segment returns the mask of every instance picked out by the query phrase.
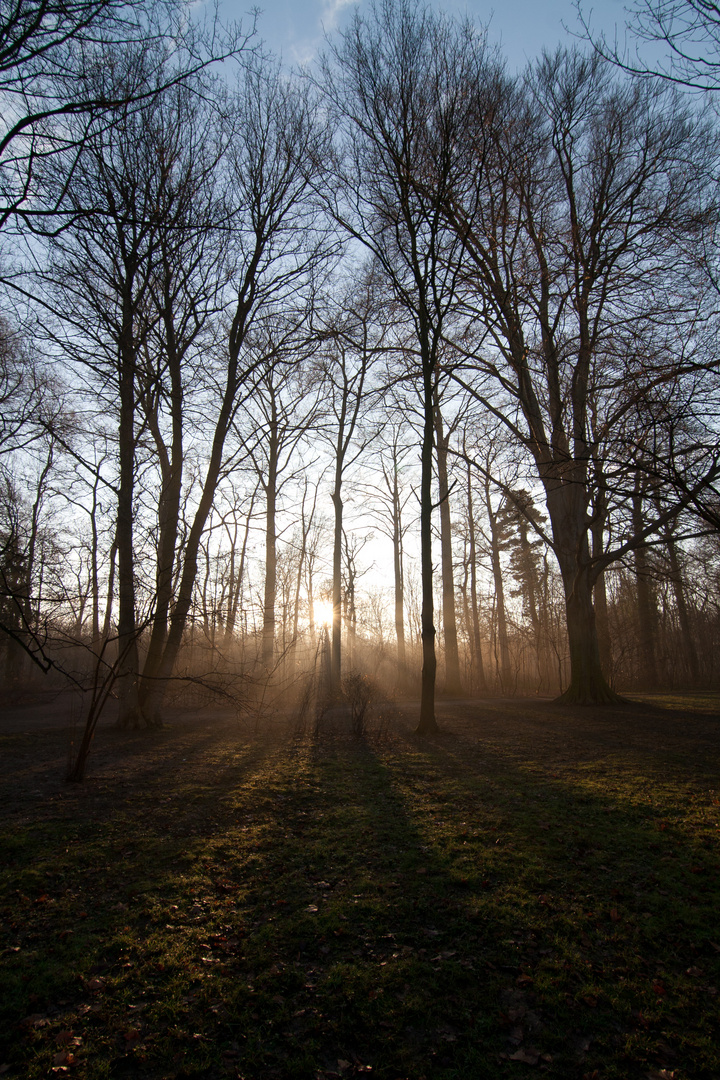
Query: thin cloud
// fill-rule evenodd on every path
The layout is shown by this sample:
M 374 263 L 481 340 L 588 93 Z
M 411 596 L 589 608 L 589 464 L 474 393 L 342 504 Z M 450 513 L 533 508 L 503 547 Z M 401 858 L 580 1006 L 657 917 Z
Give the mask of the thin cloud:
M 336 29 L 341 11 L 346 8 L 356 4 L 358 0 L 324 0 L 322 11 L 321 22 L 325 32 L 331 32 Z
M 305 65 L 311 62 L 317 54 L 324 42 L 326 35 L 331 34 L 338 28 L 344 10 L 357 5 L 358 0 L 322 0 L 315 22 L 315 33 L 296 38 L 290 45 L 288 51 L 296 64 Z

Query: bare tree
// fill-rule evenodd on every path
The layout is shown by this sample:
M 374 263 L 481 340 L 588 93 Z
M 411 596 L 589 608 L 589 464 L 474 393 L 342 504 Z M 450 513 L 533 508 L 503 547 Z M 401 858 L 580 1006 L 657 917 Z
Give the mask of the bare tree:
M 575 1 L 586 36 L 598 54 L 631 75 L 647 78 L 658 78 L 689 89 L 714 92 L 720 89 L 720 8 L 714 0 L 634 0 L 625 6 L 625 36 L 620 40 L 617 33 L 611 40 L 604 34 L 595 33 L 592 27 L 592 8 L 586 13 L 581 0 Z M 658 58 L 659 47 L 664 54 Z M 632 41 L 626 40 L 628 32 Z
M 616 701 L 601 670 L 591 589 L 603 568 L 663 524 L 659 520 L 647 522 L 639 536 L 630 527 L 616 547 L 593 559 L 589 539 L 593 455 L 597 446 L 613 465 L 612 483 L 628 497 L 628 485 L 619 481 L 631 453 L 627 421 L 640 400 L 650 400 L 660 387 L 681 387 L 682 373 L 695 367 L 686 345 L 700 294 L 691 250 L 704 221 L 702 184 L 696 183 L 711 149 L 699 120 L 664 92 L 638 82 L 621 84 L 600 60 L 560 52 L 542 61 L 526 88 L 499 82 L 494 110 L 478 109 L 476 130 L 466 147 L 483 146 L 479 183 L 468 175 L 446 202 L 446 219 L 462 240 L 469 263 L 468 283 L 475 281 L 476 331 L 484 340 L 461 383 L 501 420 L 530 455 L 545 491 L 554 549 L 565 584 L 572 673 L 565 701 Z M 692 469 L 699 490 L 715 473 L 715 461 L 710 451 L 704 476 Z M 696 169 L 688 169 L 688 152 L 697 154 Z M 672 281 L 666 268 L 677 257 Z M 682 265 L 684 289 L 678 289 Z
M 254 62 L 247 65 L 231 114 L 233 126 L 228 136 L 229 208 L 227 222 L 231 229 L 231 247 L 228 254 L 229 278 L 226 288 L 228 321 L 224 355 L 214 374 L 216 408 L 209 430 L 207 457 L 195 511 L 184 546 L 183 561 L 166 643 L 154 686 L 150 690 L 144 707 L 156 715 L 162 700 L 165 682 L 172 674 L 181 646 L 193 594 L 200 543 L 219 480 L 237 466 L 237 448 L 225 444 L 244 397 L 252 393 L 255 375 L 271 358 L 279 343 L 271 338 L 272 353 L 263 352 L 261 328 L 266 312 L 282 312 L 288 334 L 307 338 L 302 329 L 310 318 L 318 278 L 334 253 L 314 192 L 318 174 L 327 153 L 327 137 L 318 131 L 313 99 L 285 81 L 278 68 Z
M 450 498 L 450 486 L 448 466 L 450 439 L 462 421 L 462 406 L 458 408 L 447 427 L 443 417 L 443 397 L 439 382 L 435 386 L 434 403 L 434 414 L 440 519 L 443 631 L 445 662 L 445 693 L 454 697 L 461 693 L 460 666 L 456 617 L 454 568 Z
M 447 201 L 457 139 L 465 138 L 468 84 L 476 85 L 482 74 L 478 43 L 469 25 L 460 28 L 407 0 L 381 0 L 366 18 L 357 14 L 325 68 L 326 98 L 345 139 L 333 212 L 350 234 L 372 252 L 397 305 L 411 326 L 424 411 L 421 457 L 421 498 L 422 630 L 423 660 L 419 733 L 436 731 L 434 702 L 436 673 L 432 547 L 434 416 L 434 393 L 442 340 L 456 300 L 459 266 L 454 254 L 461 242 L 446 230 L 441 209 Z
M 251 466 L 265 497 L 265 569 L 263 611 L 262 662 L 269 673 L 273 670 L 276 638 L 276 616 L 278 516 L 283 491 L 306 467 L 297 450 L 317 421 L 320 392 L 318 387 L 311 389 L 302 374 L 297 350 L 288 348 L 289 343 L 296 343 L 293 335 L 286 341 L 283 348 L 274 343 L 273 330 L 269 328 L 270 338 L 261 337 L 260 348 L 264 358 L 253 375 L 253 392 L 248 399 L 235 427 L 246 464 Z
M 89 140 L 116 122 L 118 109 L 144 108 L 154 97 L 220 62 L 246 51 L 251 36 L 238 27 L 224 29 L 215 18 L 206 27 L 198 20 L 189 19 L 186 6 L 173 0 L 139 0 L 131 5 L 122 0 L 9 0 L 0 11 L 0 100 L 3 118 L 0 127 L 0 229 L 15 219 L 21 228 L 50 232 L 75 219 L 79 207 L 67 206 L 62 195 Z M 153 57 L 152 66 L 130 67 L 117 60 L 131 47 Z M 45 182 L 49 169 L 54 177 L 50 188 Z M 90 202 L 81 210 L 90 211 L 94 203 Z
M 400 406 L 395 404 L 389 418 L 383 420 L 373 441 L 382 482 L 361 485 L 359 489 L 371 498 L 368 513 L 378 525 L 379 531 L 391 541 L 393 554 L 393 600 L 395 633 L 397 645 L 397 675 L 400 688 L 406 691 L 408 680 L 405 615 L 405 584 L 404 547 L 405 537 L 411 525 L 407 511 L 408 504 L 413 497 L 412 485 L 409 481 L 407 461 L 412 449 Z
M 346 292 L 340 299 L 325 331 L 329 339 L 320 362 L 319 373 L 322 379 L 322 392 L 326 407 L 321 433 L 330 446 L 332 454 L 332 486 L 331 495 L 334 511 L 333 563 L 332 586 L 333 619 L 331 637 L 330 679 L 334 691 L 339 691 L 342 677 L 342 568 L 344 544 L 343 487 L 347 471 L 359 460 L 371 438 L 362 428 L 362 420 L 371 402 L 369 384 L 373 363 L 383 351 L 384 329 L 373 316 L 378 303 L 377 282 L 370 271 L 362 287 Z
M 182 475 L 184 386 L 183 369 L 212 312 L 220 283 L 216 271 L 217 242 L 209 258 L 207 235 L 216 237 L 210 208 L 219 206 L 209 171 L 217 165 L 221 144 L 188 81 L 172 92 L 148 101 L 144 109 L 125 112 L 90 141 L 62 195 L 63 205 L 77 211 L 74 222 L 53 239 L 51 269 L 44 275 L 52 289 L 45 301 L 65 329 L 57 344 L 91 374 L 95 392 L 100 392 L 117 415 L 117 516 L 118 650 L 125 658 L 125 670 L 118 673 L 121 726 L 139 724 L 141 711 L 137 645 L 135 553 L 136 472 L 141 435 L 147 430 L 154 445 L 162 481 L 158 504 L 159 535 L 156 578 L 156 612 L 146 664 L 147 679 L 154 678 L 167 630 Z M 124 58 L 131 69 L 149 58 L 145 50 L 140 58 L 131 53 Z M 82 210 L 92 203 L 96 210 L 90 218 Z

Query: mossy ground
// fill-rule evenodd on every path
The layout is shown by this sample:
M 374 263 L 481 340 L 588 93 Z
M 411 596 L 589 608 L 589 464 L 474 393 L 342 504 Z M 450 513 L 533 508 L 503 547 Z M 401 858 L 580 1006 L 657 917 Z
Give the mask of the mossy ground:
M 0 736 L 5 768 L 2 780 L 0 1063 L 7 1077 L 267 1078 L 353 1077 L 365 1072 L 383 1080 L 477 1080 L 542 1072 L 549 1077 L 606 1080 L 720 1078 L 720 744 L 719 700 L 676 696 L 617 710 L 568 709 L 541 702 L 452 702 L 438 708 L 442 733 L 431 740 L 412 735 L 412 711 L 358 740 L 332 728 L 320 738 L 279 730 L 270 738 L 224 718 L 186 720 L 162 732 L 136 735 L 101 730 L 82 786 L 63 784 L 64 732 L 50 728 Z

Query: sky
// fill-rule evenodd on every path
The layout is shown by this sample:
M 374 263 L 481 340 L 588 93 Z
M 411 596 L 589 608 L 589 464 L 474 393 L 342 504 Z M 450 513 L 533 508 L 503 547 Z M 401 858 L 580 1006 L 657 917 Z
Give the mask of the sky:
M 572 40 L 572 32 L 580 31 L 574 0 L 436 0 L 431 5 L 452 13 L 467 14 L 481 25 L 489 24 L 491 43 L 501 45 L 511 70 L 521 69 L 545 47 L 552 50 L 559 42 L 567 43 Z M 367 7 L 370 0 L 256 0 L 261 13 L 258 24 L 260 35 L 275 53 L 281 54 L 288 65 L 310 62 L 322 47 L 325 33 L 342 27 L 356 7 Z M 591 18 L 593 26 L 613 38 L 616 24 L 621 37 L 624 24 L 623 0 L 584 0 L 583 9 Z M 221 0 L 221 14 L 226 19 L 241 20 L 253 5 L 253 0 Z

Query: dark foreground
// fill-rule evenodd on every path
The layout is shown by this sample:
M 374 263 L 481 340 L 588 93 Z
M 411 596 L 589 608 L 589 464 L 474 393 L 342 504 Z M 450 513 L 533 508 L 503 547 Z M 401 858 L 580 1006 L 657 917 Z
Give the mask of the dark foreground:
M 82 786 L 64 784 L 70 734 L 52 705 L 0 717 L 2 837 L 0 1023 L 0 1074 L 10 1077 L 265 1078 L 377 1077 L 385 1080 L 545 1076 L 571 1079 L 720 1078 L 720 742 L 719 698 L 658 698 L 624 710 L 567 709 L 536 701 L 450 702 L 438 710 L 444 733 L 431 740 L 415 738 L 409 717 L 376 715 L 365 738 L 354 740 L 332 716 L 319 736 L 275 727 L 269 735 L 224 715 L 188 714 L 160 733 L 132 735 L 101 729 Z

